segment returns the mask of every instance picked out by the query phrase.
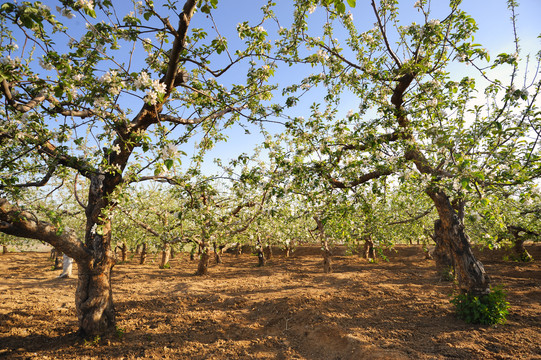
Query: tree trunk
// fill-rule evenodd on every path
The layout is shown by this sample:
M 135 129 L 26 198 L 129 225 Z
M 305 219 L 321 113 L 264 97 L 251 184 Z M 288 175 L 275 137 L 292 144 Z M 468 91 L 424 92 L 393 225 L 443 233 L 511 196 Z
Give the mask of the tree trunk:
M 2 245 L 2 254 L 5 255 L 8 251 L 7 245 Z
M 511 228 L 511 232 L 514 237 L 514 243 L 513 250 L 514 254 L 513 258 L 518 261 L 524 262 L 528 262 L 533 261 L 533 257 L 531 256 L 527 250 L 524 245 L 524 237 L 519 235 L 520 231 L 520 229 Z
M 109 257 L 102 263 L 96 263 L 93 261 L 86 263 L 78 263 L 78 282 L 75 299 L 76 305 L 76 311 L 80 327 L 80 334 L 84 337 L 107 333 L 115 327 L 115 311 L 113 301 L 111 283 L 111 273 L 114 262 L 113 257 Z
M 171 246 L 169 243 L 165 243 L 162 250 L 162 255 L 161 262 L 159 266 L 159 268 L 163 269 L 167 267 L 169 267 L 169 262 L 171 254 Z
M 463 216 L 463 204 L 457 209 L 452 205 L 448 196 L 441 190 L 433 187 L 426 190 L 427 194 L 431 197 L 437 209 L 441 222 L 441 228 L 440 232 L 442 240 L 442 244 L 448 249 L 455 267 L 455 272 L 460 290 L 464 293 L 468 293 L 474 295 L 482 295 L 490 293 L 490 280 L 484 269 L 482 263 L 477 260 L 473 254 L 462 220 Z
M 217 244 L 218 243 L 214 243 L 213 246 L 214 255 L 216 264 L 222 264 L 222 261 L 221 250 Z
M 111 247 L 112 225 L 110 218 L 104 216 L 104 210 L 109 207 L 109 197 L 120 180 L 120 177 L 107 177 L 103 175 L 92 175 L 89 191 L 88 203 L 85 213 L 86 217 L 85 246 L 91 254 L 91 258 L 88 262 L 75 258 L 78 264 L 78 282 L 76 294 L 76 309 L 80 327 L 80 333 L 84 336 L 97 336 L 115 329 L 115 312 L 113 302 L 111 283 L 111 272 L 116 260 Z
M 323 253 L 323 261 L 324 273 L 332 273 L 333 270 L 332 265 L 332 254 L 328 246 L 327 240 L 325 240 L 322 247 Z
M 57 250 L 55 253 L 54 265 L 53 270 L 58 270 L 62 269 L 62 259 L 63 255 L 62 251 Z
M 271 260 L 272 258 L 273 253 L 272 252 L 272 247 L 270 245 L 266 245 L 264 250 L 264 254 L 267 260 Z
M 137 244 L 135 251 L 135 253 L 136 255 L 140 255 L 142 250 L 142 244 Z
M 324 273 L 332 273 L 332 254 L 329 248 L 328 244 L 328 240 L 325 233 L 324 228 L 323 222 L 317 216 L 313 216 L 314 220 L 316 221 L 317 227 L 319 234 L 322 248 L 323 264 Z
M 376 259 L 376 255 L 374 247 L 374 243 L 371 238 L 371 235 L 366 235 L 365 237 L 365 241 L 363 251 L 363 257 L 366 259 L 371 259 L 375 260 Z
M 127 245 L 125 241 L 124 241 L 120 244 L 121 256 L 121 261 L 122 263 L 126 263 L 127 261 L 127 255 L 128 249 Z
M 140 258 L 140 263 L 141 265 L 145 264 L 145 263 L 147 259 L 147 244 L 145 243 L 144 242 L 141 249 Z
M 237 244 L 237 246 L 235 248 L 235 254 L 236 256 L 240 256 L 242 253 L 242 246 L 241 244 Z
M 195 275 L 201 276 L 203 275 L 207 275 L 208 273 L 208 268 L 210 256 L 209 255 L 207 246 L 205 246 L 201 248 L 201 252 L 200 259 L 198 264 L 198 268 Z
M 436 269 L 439 277 L 441 281 L 450 281 L 454 280 L 455 276 L 455 269 L 451 255 L 451 251 L 447 246 L 445 241 L 443 240 L 444 236 L 444 231 L 441 220 L 434 220 L 434 235 L 433 239 L 436 244 L 433 254 L 436 264 Z
M 261 242 L 261 238 L 259 234 L 257 234 L 257 238 L 256 247 L 258 259 L 258 266 L 261 267 L 265 266 L 266 265 L 266 261 L 264 252 L 263 247 Z

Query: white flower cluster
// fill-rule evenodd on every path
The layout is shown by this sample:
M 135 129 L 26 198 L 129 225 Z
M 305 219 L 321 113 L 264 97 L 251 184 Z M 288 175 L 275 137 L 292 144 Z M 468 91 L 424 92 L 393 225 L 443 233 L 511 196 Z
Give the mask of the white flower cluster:
M 317 6 L 318 5 L 315 4 L 311 5 L 311 6 L 308 11 L 310 15 L 311 14 L 314 13 L 317 8 Z
M 164 95 L 166 91 L 166 87 L 164 83 L 162 83 L 158 80 L 152 80 L 146 71 L 144 71 L 139 74 L 138 78 L 134 81 L 134 85 L 136 89 L 145 90 L 146 88 L 146 95 L 145 100 L 148 104 L 155 105 L 157 102 L 159 96 Z
M 1 64 L 6 65 L 8 64 L 14 67 L 21 63 L 21 59 L 18 57 L 16 57 L 12 59 L 10 55 L 0 58 L 0 62 Z
M 321 49 L 317 51 L 316 55 L 319 61 L 325 61 L 329 57 L 327 53 L 327 52 L 322 49 Z
M 171 159 L 175 157 L 177 155 L 178 151 L 177 146 L 173 144 L 169 144 L 162 148 L 162 157 L 165 159 Z
M 440 21 L 436 19 L 433 19 L 429 21 L 428 24 L 432 26 L 436 26 L 440 25 Z
M 45 61 L 43 57 L 39 59 L 39 64 L 42 68 L 46 70 L 50 70 L 54 69 L 54 66 L 50 63 Z
M 119 144 L 116 144 L 112 146 L 111 149 L 113 151 L 117 153 L 118 154 L 120 154 L 121 150 Z
M 93 0 L 78 0 L 76 3 L 77 6 L 79 6 L 84 9 L 93 10 L 94 6 Z

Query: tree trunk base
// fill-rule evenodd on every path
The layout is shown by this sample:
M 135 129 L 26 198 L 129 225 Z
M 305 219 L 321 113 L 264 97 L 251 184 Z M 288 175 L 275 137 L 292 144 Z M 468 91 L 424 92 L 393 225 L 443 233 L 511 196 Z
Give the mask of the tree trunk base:
M 209 260 L 210 257 L 207 251 L 202 251 L 199 262 L 197 271 L 196 271 L 195 275 L 199 276 L 206 275 L 208 274 L 208 270 Z
M 92 337 L 105 334 L 115 330 L 116 320 L 112 294 L 111 281 L 111 274 L 113 263 L 112 259 L 104 265 L 101 265 L 92 270 L 88 264 L 79 264 L 78 278 L 78 282 L 76 294 L 76 310 L 79 322 L 79 335 L 83 337 Z

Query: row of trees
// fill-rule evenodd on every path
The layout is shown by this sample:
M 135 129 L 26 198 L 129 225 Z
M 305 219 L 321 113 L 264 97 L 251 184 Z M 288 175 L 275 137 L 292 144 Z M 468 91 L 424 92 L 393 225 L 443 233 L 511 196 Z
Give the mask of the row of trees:
M 414 223 L 398 235 L 411 238 L 427 237 L 426 231 L 452 260 L 462 292 L 481 296 L 490 292 L 489 280 L 481 263 L 473 255 L 465 226 L 490 240 L 539 234 L 539 199 L 535 181 L 541 174 L 540 154 L 541 118 L 537 104 L 541 83 L 536 75 L 520 79 L 520 46 L 515 33 L 515 48 L 491 60 L 486 49 L 472 42 L 477 22 L 460 9 L 460 0 L 450 0 L 445 14 L 432 14 L 429 0 L 415 3 L 419 20 L 403 25 L 397 0 L 371 1 L 369 8 L 354 8 L 370 12 L 376 27 L 363 31 L 342 0 L 299 0 L 294 3 L 291 23 L 271 1 L 261 8 L 260 20 L 240 23 L 235 30 L 241 42 L 225 39 L 218 25 L 218 0 L 169 1 L 159 7 L 149 0 L 133 3 L 131 8 L 114 8 L 111 1 L 61 0 L 56 11 L 41 3 L 6 2 L 0 6 L 2 60 L 0 66 L 4 104 L 0 118 L 0 232 L 47 242 L 75 259 L 78 265 L 77 314 L 82 335 L 96 335 L 114 328 L 115 314 L 110 279 L 115 260 L 112 247 L 115 239 L 121 242 L 151 234 L 167 254 L 169 245 L 187 240 L 201 247 L 200 274 L 206 273 L 210 247 L 219 248 L 248 237 L 261 245 L 279 228 L 285 241 L 306 235 L 306 227 L 290 225 L 311 222 L 310 233 L 324 248 L 326 270 L 330 271 L 329 242 L 335 239 L 370 242 L 390 241 L 397 226 Z M 218 177 L 210 177 L 201 170 L 206 154 L 234 124 L 259 125 L 266 140 L 257 155 L 241 155 L 226 166 Z M 285 65 L 298 75 L 285 86 L 276 84 Z M 454 63 L 470 65 L 477 75 L 464 76 L 449 70 Z M 354 98 L 359 108 L 344 114 L 341 103 Z M 284 122 L 283 132 L 262 126 L 273 119 Z M 509 80 L 490 76 L 500 68 L 509 73 Z M 516 2 L 507 1 L 514 25 Z M 321 69 L 318 75 L 306 73 L 308 67 Z M 301 106 L 306 98 L 313 102 L 307 111 Z M 162 186 L 141 186 L 143 182 L 159 182 Z M 83 21 L 87 27 L 80 31 L 76 21 Z M 190 146 L 197 150 L 188 156 Z

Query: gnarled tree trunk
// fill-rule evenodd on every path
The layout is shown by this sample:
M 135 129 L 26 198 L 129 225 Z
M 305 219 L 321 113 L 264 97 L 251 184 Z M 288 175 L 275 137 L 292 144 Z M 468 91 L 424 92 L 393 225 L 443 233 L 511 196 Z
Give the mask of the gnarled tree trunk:
M 430 196 L 434 203 L 439 214 L 441 229 L 438 230 L 441 235 L 442 243 L 448 250 L 454 265 L 459 288 L 463 292 L 478 295 L 488 294 L 490 291 L 490 281 L 481 262 L 476 259 L 473 253 L 462 221 L 463 215 L 463 208 L 455 209 L 448 197 L 441 189 L 429 188 L 426 192 Z

